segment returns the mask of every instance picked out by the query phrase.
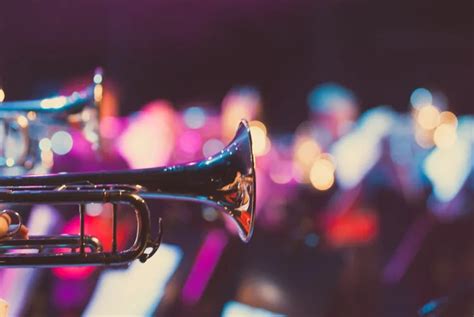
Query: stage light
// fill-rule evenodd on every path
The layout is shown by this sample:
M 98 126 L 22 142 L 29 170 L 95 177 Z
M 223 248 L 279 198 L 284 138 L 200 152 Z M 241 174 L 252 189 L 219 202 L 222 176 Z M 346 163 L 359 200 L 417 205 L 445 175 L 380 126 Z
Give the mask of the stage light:
M 105 138 L 111 139 L 116 137 L 120 134 L 122 129 L 122 125 L 119 118 L 117 117 L 109 116 L 100 119 L 100 131 L 101 135 Z
M 305 239 L 305 243 L 308 247 L 312 247 L 313 248 L 317 246 L 319 242 L 319 236 L 314 233 L 310 233 L 306 235 Z
M 219 215 L 218 211 L 213 207 L 209 206 L 207 206 L 202 209 L 202 215 L 205 220 L 209 222 L 212 222 L 218 219 Z
M 125 131 L 122 131 L 118 139 L 118 148 L 120 153 L 127 161 L 131 168 L 145 168 L 166 165 L 169 161 L 171 154 L 175 149 L 175 135 L 174 130 L 176 125 L 176 121 L 174 115 L 169 109 L 166 103 L 156 102 L 146 110 L 136 114 L 129 124 Z M 120 133 L 121 125 L 118 119 L 108 122 L 113 124 L 110 131 L 111 134 Z M 156 123 L 161 121 L 161 125 Z
M 28 126 L 28 120 L 25 116 L 21 115 L 19 117 L 18 115 L 16 122 L 17 120 L 17 123 L 20 127 L 25 128 Z
M 355 131 L 343 137 L 334 144 L 331 149 L 331 152 L 334 156 L 338 166 L 336 173 L 337 180 L 339 185 L 346 189 L 352 188 L 361 182 L 364 177 L 378 161 L 381 155 L 381 146 L 379 140 L 379 136 L 372 135 L 369 131 Z
M 266 128 L 264 124 L 258 121 L 251 121 L 250 124 L 250 130 L 252 139 L 253 151 L 255 156 L 262 156 L 266 154 L 270 151 L 271 145 L 270 139 L 267 136 L 267 132 Z
M 233 135 L 236 126 L 237 126 L 241 119 L 246 119 L 248 120 L 252 118 L 253 114 L 252 108 L 245 102 L 235 101 L 227 106 L 226 111 L 224 111 L 222 117 L 223 131 L 223 135 L 225 139 L 230 139 Z
M 101 204 L 97 203 L 90 203 L 86 205 L 86 214 L 92 217 L 96 217 L 100 215 L 103 211 L 106 205 Z
M 366 133 L 367 137 L 371 138 L 375 140 L 380 140 L 392 130 L 397 122 L 398 116 L 393 110 L 390 106 L 382 105 L 368 110 L 363 113 L 360 117 L 357 124 L 357 130 Z
M 63 96 L 58 96 L 60 97 L 56 97 L 44 99 L 40 102 L 40 106 L 45 109 L 55 109 L 63 107 L 66 103 L 67 102 L 67 98 Z
M 272 312 L 261 308 L 257 308 L 237 302 L 231 301 L 232 302 L 227 302 L 224 306 L 221 317 L 281 317 L 285 316 L 285 315 Z
M 458 139 L 455 144 L 448 149 L 438 148 L 432 151 L 423 163 L 423 171 L 433 185 L 433 192 L 437 199 L 444 202 L 447 202 L 454 198 L 462 187 L 470 172 L 472 163 L 472 155 L 471 146 L 468 140 Z
M 302 184 L 308 184 L 309 182 L 309 180 L 308 173 L 304 173 L 303 169 L 295 163 L 294 163 L 292 167 L 292 177 L 297 183 Z
M 103 96 L 103 88 L 102 84 L 96 84 L 94 88 L 94 98 L 95 102 L 100 102 L 102 100 Z
M 48 169 L 52 167 L 54 160 L 53 152 L 50 150 L 46 150 L 41 152 L 41 158 L 42 164 L 45 168 L 49 168 Z
M 5 162 L 5 163 L 7 167 L 11 167 L 13 166 L 15 162 L 13 158 L 7 158 Z
M 192 268 L 182 290 L 182 298 L 183 302 L 189 305 L 193 305 L 200 299 L 217 264 L 228 241 L 227 233 L 220 229 L 214 229 L 208 233 L 197 255 Z
M 73 144 L 73 140 L 71 135 L 68 132 L 64 131 L 56 131 L 51 138 L 51 147 L 54 153 L 58 154 L 59 155 L 64 155 L 68 153 L 69 153 L 72 148 Z
M 94 143 L 98 141 L 99 140 L 99 136 L 92 126 L 89 124 L 88 123 L 84 129 L 84 133 L 83 134 L 86 140 L 92 143 Z
M 192 129 L 197 129 L 201 128 L 205 125 L 206 121 L 206 116 L 205 112 L 202 108 L 198 107 L 191 107 L 187 109 L 186 109 L 183 114 L 183 119 L 187 127 L 191 128 Z
M 355 106 L 355 96 L 351 91 L 340 85 L 335 83 L 325 83 L 312 90 L 308 97 L 308 103 L 312 112 L 316 113 L 321 112 L 328 112 L 346 110 L 352 110 Z
M 423 105 L 419 110 L 416 117 L 418 124 L 423 128 L 427 130 L 431 130 L 435 128 L 439 123 L 439 117 L 440 113 L 438 109 L 434 106 L 430 104 L 426 104 L 428 105 Z
M 377 215 L 373 212 L 357 211 L 353 211 L 343 214 L 334 216 L 327 224 L 326 231 L 326 239 L 331 245 L 341 247 L 350 245 L 363 244 L 373 240 L 377 235 L 379 230 L 378 227 L 378 220 Z
M 457 139 L 456 127 L 452 125 L 445 123 L 438 126 L 435 131 L 433 137 L 434 142 L 437 147 L 442 148 L 444 149 L 449 148 L 455 144 Z
M 277 162 L 274 162 L 276 163 L 270 165 L 269 175 L 271 179 L 274 183 L 283 185 L 288 183 L 292 180 L 293 174 L 292 175 L 293 169 L 292 162 L 290 161 L 285 161 L 281 160 Z
M 410 97 L 410 101 L 412 106 L 417 109 L 424 105 L 428 104 L 432 104 L 433 100 L 433 97 L 431 93 L 428 89 L 422 88 L 416 88 L 412 93 Z
M 458 120 L 455 114 L 449 111 L 444 111 L 440 113 L 439 120 L 440 124 L 447 124 L 452 126 L 457 127 L 458 123 Z
M 201 136 L 198 132 L 190 130 L 189 130 L 181 134 L 178 142 L 181 149 L 185 152 L 191 154 L 197 153 L 201 148 L 202 144 L 202 140 Z
M 255 119 L 261 110 L 261 99 L 258 91 L 250 87 L 242 87 L 240 88 L 232 89 L 224 98 L 222 104 L 222 131 L 223 141 L 227 142 L 229 140 L 233 137 L 236 126 L 238 126 L 240 120 L 245 119 L 249 121 Z
M 29 111 L 27 114 L 27 116 L 28 120 L 32 121 L 36 120 L 37 116 L 36 112 L 32 111 Z
M 262 130 L 263 130 L 266 136 L 268 133 L 267 129 L 264 123 L 260 121 L 256 120 L 252 120 L 254 121 L 250 121 L 249 124 L 250 127 L 257 127 Z
M 301 137 L 296 143 L 294 153 L 295 160 L 296 164 L 304 170 L 309 170 L 309 169 L 321 152 L 321 148 L 320 147 L 315 140 L 309 137 Z
M 0 103 L 4 101 L 6 97 L 6 95 L 3 89 L 1 87 L 0 90 Z
M 415 140 L 418 145 L 423 148 L 426 149 L 432 148 L 434 144 L 433 141 L 433 132 L 431 131 L 425 130 L 418 127 L 419 128 L 415 128 L 414 135 L 415 133 Z
M 182 250 L 178 247 L 163 243 L 160 247 L 155 255 L 148 260 L 146 264 L 135 261 L 125 270 L 106 270 L 100 275 L 97 285 L 90 301 L 83 314 L 86 316 L 152 316 L 158 305 L 165 293 L 165 288 L 169 280 L 177 268 L 183 255 Z
M 39 142 L 39 147 L 41 151 L 47 151 L 51 150 L 51 140 L 48 138 L 42 138 Z
M 474 115 L 464 115 L 459 118 L 459 126 L 457 130 L 457 135 L 458 133 L 459 138 L 461 138 L 474 143 Z M 473 167 L 474 165 L 474 160 L 473 162 Z
M 103 77 L 101 73 L 96 73 L 93 78 L 94 83 L 97 84 L 101 84 L 103 80 Z
M 222 150 L 225 146 L 224 143 L 217 139 L 209 139 L 204 143 L 202 151 L 205 158 L 213 155 L 217 153 Z
M 326 158 L 318 158 L 315 162 L 311 168 L 310 173 L 310 180 L 313 187 L 321 191 L 324 191 L 330 188 L 334 183 L 334 175 L 335 167 L 332 161 Z

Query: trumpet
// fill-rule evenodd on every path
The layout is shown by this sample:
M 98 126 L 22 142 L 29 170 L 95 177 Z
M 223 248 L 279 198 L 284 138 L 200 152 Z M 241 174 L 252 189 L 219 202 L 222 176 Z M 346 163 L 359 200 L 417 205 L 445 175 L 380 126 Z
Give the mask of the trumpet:
M 250 131 L 247 121 L 242 121 L 233 140 L 220 152 L 204 160 L 178 165 L 144 169 L 90 173 L 73 173 L 31 176 L 0 177 L 0 203 L 11 204 L 79 204 L 80 230 L 79 235 L 39 236 L 32 236 L 28 239 L 8 239 L 0 242 L 0 250 L 5 250 L 4 254 L 0 254 L 0 266 L 45 267 L 76 265 L 115 265 L 128 263 L 136 259 L 144 262 L 154 254 L 159 247 L 162 236 L 162 222 L 160 217 L 158 224 L 158 232 L 154 238 L 151 231 L 150 211 L 144 199 L 165 199 L 200 202 L 213 205 L 230 216 L 237 228 L 241 241 L 248 242 L 252 236 L 255 218 L 255 170 Z M 111 203 L 113 207 L 111 252 L 104 252 L 101 241 L 94 237 L 85 234 L 85 207 L 86 203 Z M 129 205 L 134 209 L 136 217 L 136 235 L 132 246 L 125 250 L 117 250 L 117 207 L 121 204 Z M 10 236 L 21 226 L 21 217 L 17 212 L 9 211 L 12 222 Z M 36 253 L 19 254 L 17 249 L 34 249 Z M 53 253 L 56 248 L 66 248 L 69 252 Z
M 98 148 L 100 139 L 99 134 L 99 109 L 102 98 L 102 70 L 96 70 L 94 77 L 94 83 L 83 90 L 75 92 L 68 96 L 59 96 L 35 100 L 0 102 L 0 168 L 20 167 L 26 170 L 31 170 L 41 159 L 39 151 L 39 141 L 35 136 L 47 137 L 46 131 L 52 126 L 57 125 L 61 126 L 80 124 L 85 137 L 91 143 L 93 148 Z M 9 141 L 15 144 L 10 146 Z

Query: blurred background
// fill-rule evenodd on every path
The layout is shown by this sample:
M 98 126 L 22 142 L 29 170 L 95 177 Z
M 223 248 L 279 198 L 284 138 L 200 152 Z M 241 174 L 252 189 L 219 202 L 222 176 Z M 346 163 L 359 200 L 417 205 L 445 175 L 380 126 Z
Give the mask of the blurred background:
M 452 4 L 440 1 L 398 1 L 390 2 L 351 0 L 327 1 L 288 0 L 278 1 L 97 1 L 0 2 L 0 102 L 51 97 L 75 92 L 93 82 L 100 85 L 100 151 L 89 146 L 90 139 L 72 128 L 40 139 L 42 168 L 35 173 L 154 167 L 200 159 L 220 151 L 231 138 L 241 117 L 250 120 L 257 163 L 257 225 L 251 244 L 242 244 L 214 208 L 188 203 L 152 202 L 153 217 L 163 216 L 165 228 L 164 245 L 150 261 L 119 268 L 42 269 L 2 269 L 0 273 L 0 296 L 10 301 L 12 315 L 45 316 L 108 315 L 209 316 L 471 316 L 474 312 L 474 172 L 473 146 L 474 142 L 474 25 L 472 1 L 462 0 Z M 30 227 L 34 224 L 67 233 L 78 229 L 75 212 L 43 205 L 28 210 Z M 87 227 L 98 230 L 108 218 L 107 208 L 88 208 Z M 130 234 L 125 216 L 120 223 L 124 242 Z M 92 77 L 98 66 L 103 70 L 103 78 Z

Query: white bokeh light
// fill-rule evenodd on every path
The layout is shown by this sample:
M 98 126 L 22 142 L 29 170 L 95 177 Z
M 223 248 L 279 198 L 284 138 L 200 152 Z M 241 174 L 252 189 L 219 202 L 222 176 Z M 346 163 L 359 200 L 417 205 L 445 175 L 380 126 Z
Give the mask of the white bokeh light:
M 71 135 L 68 132 L 64 131 L 57 131 L 59 132 L 55 132 L 51 138 L 51 147 L 54 153 L 58 154 L 59 155 L 64 155 L 70 152 L 72 148 L 73 144 L 73 140 Z

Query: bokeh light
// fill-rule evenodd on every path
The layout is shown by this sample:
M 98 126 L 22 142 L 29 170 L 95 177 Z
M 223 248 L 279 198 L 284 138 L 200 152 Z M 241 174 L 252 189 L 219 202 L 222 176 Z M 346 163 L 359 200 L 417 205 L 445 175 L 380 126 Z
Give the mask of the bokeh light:
M 259 113 L 261 109 L 261 102 L 259 92 L 252 88 L 244 87 L 231 90 L 224 99 L 222 105 L 222 133 L 224 141 L 228 141 L 234 136 L 235 130 L 241 120 L 245 119 L 249 121 L 254 119 Z
M 444 123 L 438 126 L 435 131 L 433 136 L 433 140 L 436 146 L 440 148 L 448 148 L 452 146 L 456 143 L 457 138 L 456 127 L 450 124 Z
M 132 168 L 145 168 L 166 165 L 171 157 L 171 153 L 175 150 L 175 142 L 176 141 L 175 131 L 177 124 L 176 113 L 170 104 L 164 101 L 158 100 L 150 103 L 131 120 L 125 131 L 122 131 L 118 141 L 118 146 L 120 154 L 124 157 Z M 114 124 L 119 130 L 120 134 L 120 122 L 116 120 Z
M 57 109 L 63 107 L 67 102 L 67 98 L 63 96 L 59 96 L 57 97 L 44 99 L 40 102 L 40 106 L 45 109 Z
M 36 112 L 32 111 L 29 111 L 27 114 L 27 116 L 28 120 L 32 121 L 36 120 L 37 116 Z
M 205 206 L 202 210 L 202 216 L 206 221 L 211 222 L 217 220 L 219 217 L 219 213 L 214 207 L 210 206 Z
M 119 270 L 105 270 L 97 278 L 97 284 L 89 302 L 83 313 L 86 316 L 150 316 L 154 315 L 154 311 L 167 291 L 166 286 L 179 265 L 183 256 L 183 250 L 177 246 L 162 243 L 156 255 L 152 257 L 147 261 L 147 265 L 144 265 L 138 261 L 133 262 L 130 266 L 125 269 Z M 159 266 L 160 270 L 155 269 Z
M 423 128 L 429 130 L 434 129 L 439 123 L 440 118 L 439 117 L 440 113 L 438 109 L 434 106 L 430 104 L 429 104 L 422 106 L 417 114 L 416 118 L 419 125 Z
M 5 100 L 6 96 L 6 95 L 3 89 L 1 87 L 0 89 L 0 102 L 3 102 Z
M 340 85 L 335 83 L 326 83 L 317 87 L 309 94 L 308 99 L 308 103 L 312 112 L 332 112 L 336 110 L 339 111 L 352 111 L 355 106 L 355 96 L 351 91 Z
M 92 217 L 96 217 L 102 214 L 103 210 L 106 205 L 101 204 L 97 203 L 90 203 L 86 205 L 86 214 Z
M 305 240 L 305 245 L 306 245 L 313 248 L 317 246 L 319 242 L 320 239 L 318 235 L 314 233 L 310 233 L 306 235 Z
M 423 148 L 426 149 L 432 148 L 434 144 L 433 139 L 433 135 L 432 131 L 428 131 L 423 129 L 418 128 L 417 130 L 416 128 L 414 132 L 415 136 L 415 140 L 418 145 Z
M 95 102 L 99 102 L 102 101 L 103 95 L 103 85 L 101 84 L 96 84 L 94 88 L 94 98 Z
M 442 148 L 437 148 L 430 153 L 423 163 L 422 167 L 425 174 L 433 185 L 433 195 L 440 201 L 447 202 L 454 198 L 461 189 L 464 183 L 469 175 L 472 163 L 472 155 L 471 144 L 465 140 L 459 139 L 456 143 L 447 150 Z
M 208 139 L 204 144 L 202 150 L 204 157 L 209 157 L 217 153 L 222 150 L 225 146 L 223 142 L 217 139 Z
M 69 153 L 72 148 L 73 144 L 73 140 L 71 135 L 68 132 L 64 131 L 56 131 L 51 138 L 51 147 L 54 153 L 58 154 L 59 155 L 64 155 L 68 153 Z
M 122 129 L 122 124 L 119 118 L 110 116 L 106 116 L 106 117 L 100 119 L 100 133 L 102 137 L 111 139 L 116 137 L 121 134 L 120 133 Z
M 279 317 L 286 316 L 281 314 L 277 314 L 271 311 L 265 310 L 267 309 L 258 308 L 243 304 L 235 301 L 232 301 L 225 304 L 222 313 L 221 317 L 274 317 L 278 316 Z
M 7 167 L 11 167 L 15 164 L 15 160 L 12 158 L 7 158 L 5 161 L 5 163 Z
M 428 89 L 424 88 L 416 88 L 412 93 L 410 97 L 410 100 L 411 104 L 414 108 L 418 108 L 422 106 L 422 105 L 431 104 L 433 103 L 433 97 L 431 93 Z
M 311 168 L 310 173 L 310 179 L 312 186 L 318 190 L 324 191 L 331 188 L 334 183 L 334 178 L 335 166 L 333 162 L 326 156 L 322 156 L 316 160 Z
M 308 137 L 303 137 L 296 141 L 294 149 L 294 155 L 295 163 L 304 169 L 308 166 L 310 168 L 312 164 L 315 160 L 321 153 L 321 149 L 317 142 L 313 139 Z
M 19 115 L 16 120 L 18 124 L 21 128 L 26 128 L 28 125 L 28 120 L 25 116 L 21 115 Z
M 44 138 L 39 141 L 39 147 L 41 151 L 47 151 L 51 150 L 51 145 L 52 147 L 51 140 L 48 138 Z
M 293 174 L 292 161 L 281 160 L 277 162 L 274 163 L 276 164 L 270 164 L 269 175 L 271 179 L 274 183 L 283 185 L 288 183 L 292 180 Z
M 251 121 L 250 124 L 250 134 L 251 132 L 253 151 L 255 156 L 262 156 L 268 153 L 271 147 L 271 142 L 267 135 L 267 130 L 265 126 L 262 122 L 258 121 Z
M 93 78 L 94 83 L 97 84 L 101 84 L 103 79 L 103 75 L 100 73 L 96 73 Z
M 201 136 L 198 132 L 190 130 L 181 134 L 181 135 L 178 142 L 180 147 L 184 152 L 189 153 L 191 154 L 196 153 L 201 149 L 202 144 L 202 140 Z
M 46 150 L 41 152 L 41 164 L 47 169 L 51 168 L 54 162 L 54 158 L 53 153 L 51 150 Z
M 200 107 L 191 107 L 187 109 L 186 109 L 183 114 L 183 119 L 186 125 L 187 126 L 192 129 L 198 129 L 203 127 L 206 122 L 206 115 L 204 110 Z
M 452 126 L 457 127 L 458 123 L 458 120 L 455 114 L 449 111 L 444 111 L 440 113 L 439 118 L 439 123 L 442 124 L 447 124 Z

